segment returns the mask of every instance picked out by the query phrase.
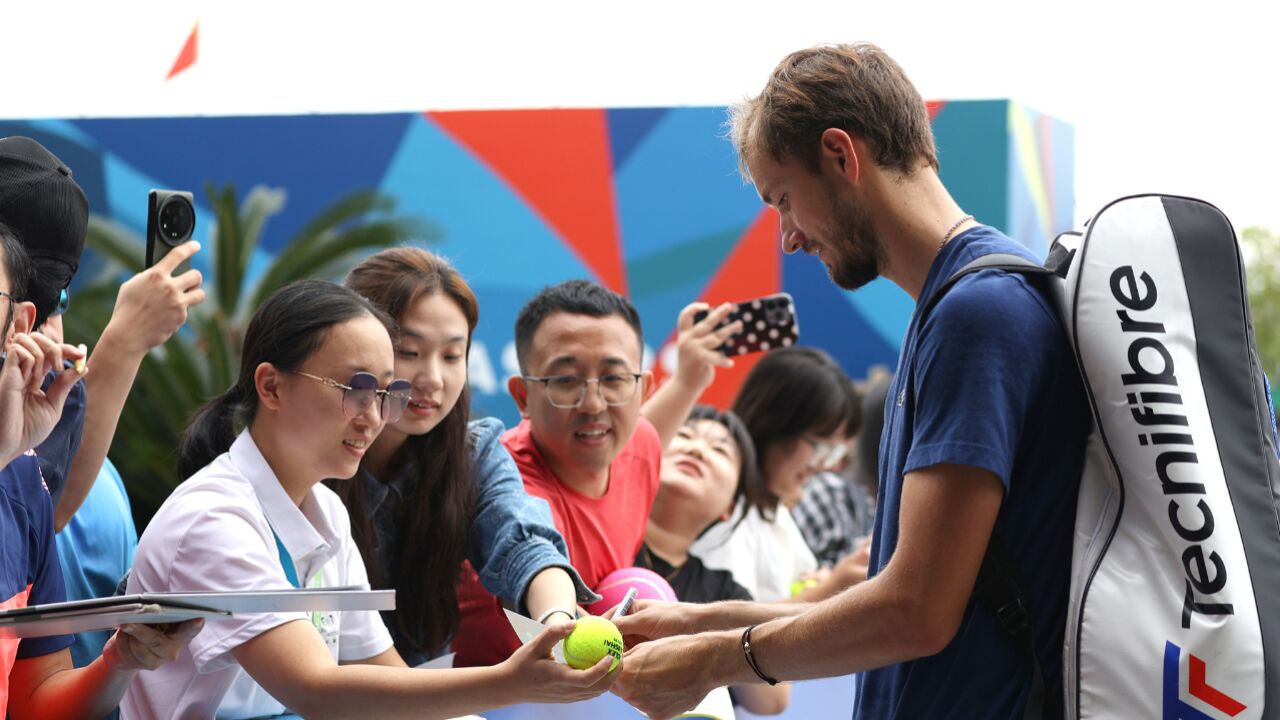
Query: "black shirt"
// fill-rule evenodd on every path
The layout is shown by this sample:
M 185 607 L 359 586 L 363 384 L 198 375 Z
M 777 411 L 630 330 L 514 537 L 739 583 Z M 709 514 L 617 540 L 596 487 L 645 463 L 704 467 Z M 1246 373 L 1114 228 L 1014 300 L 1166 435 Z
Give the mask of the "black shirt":
M 696 556 L 690 555 L 684 564 L 677 569 L 657 555 L 651 552 L 647 544 L 643 544 L 634 565 L 654 571 L 668 581 L 680 601 L 694 603 L 706 603 L 727 600 L 754 600 L 749 592 L 735 581 L 731 573 L 724 570 L 707 569 Z

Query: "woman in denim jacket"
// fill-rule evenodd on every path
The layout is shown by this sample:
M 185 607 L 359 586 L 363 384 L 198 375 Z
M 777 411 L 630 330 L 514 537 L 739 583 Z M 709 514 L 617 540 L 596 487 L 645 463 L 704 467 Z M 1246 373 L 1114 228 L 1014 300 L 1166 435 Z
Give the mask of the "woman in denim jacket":
M 418 248 L 400 247 L 377 253 L 350 271 L 345 283 L 399 322 L 395 366 L 396 376 L 412 381 L 411 401 L 399 421 L 387 425 L 363 459 L 357 479 L 331 485 L 349 509 L 354 537 L 364 559 L 373 586 L 397 589 L 397 611 L 383 615 L 399 652 L 412 667 L 444 652 L 458 627 L 459 615 L 456 585 L 464 560 L 469 563 L 489 591 L 542 622 L 572 620 L 577 603 L 595 600 L 567 559 L 567 550 L 544 501 L 526 494 L 517 466 L 499 440 L 504 428 L 496 418 L 469 422 L 467 359 L 479 312 L 475 296 L 456 270 L 434 255 Z

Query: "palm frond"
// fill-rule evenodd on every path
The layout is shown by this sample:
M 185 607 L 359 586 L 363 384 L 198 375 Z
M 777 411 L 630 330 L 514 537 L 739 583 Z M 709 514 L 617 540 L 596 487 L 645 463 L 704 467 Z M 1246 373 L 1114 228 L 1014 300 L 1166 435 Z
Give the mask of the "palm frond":
M 144 270 L 145 258 L 145 244 L 126 229 L 110 220 L 96 215 L 91 215 L 86 231 L 86 246 L 101 254 L 131 275 Z
M 310 221 L 290 239 L 288 246 L 307 246 L 312 243 L 313 238 L 320 236 L 347 223 L 357 220 L 369 214 L 391 212 L 394 208 L 394 200 L 388 196 L 371 190 L 362 190 L 343 197 L 322 211 Z
M 240 259 L 244 253 L 235 192 L 231 184 L 219 190 L 211 183 L 207 183 L 206 188 L 210 206 L 215 215 L 214 286 L 218 306 L 234 314 L 240 297 L 244 274 L 239 271 Z
M 258 307 L 274 290 L 299 279 L 318 277 L 335 279 L 353 264 L 360 252 L 394 246 L 410 240 L 433 239 L 439 235 L 431 225 L 419 220 L 394 218 L 359 225 L 343 230 L 332 230 L 308 237 L 305 242 L 291 245 L 281 250 L 258 281 L 246 307 Z

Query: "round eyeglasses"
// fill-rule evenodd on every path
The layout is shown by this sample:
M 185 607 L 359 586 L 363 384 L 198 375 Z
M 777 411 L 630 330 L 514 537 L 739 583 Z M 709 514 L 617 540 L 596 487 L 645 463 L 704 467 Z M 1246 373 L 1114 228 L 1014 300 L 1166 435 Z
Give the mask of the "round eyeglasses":
M 606 405 L 615 407 L 625 405 L 633 400 L 639 387 L 640 373 L 614 373 L 592 378 L 585 378 L 568 375 L 546 376 L 521 376 L 525 381 L 540 382 L 545 385 L 550 403 L 555 407 L 563 409 L 571 409 L 579 407 L 585 399 L 590 383 L 596 383 L 600 397 Z
M 411 384 L 408 380 L 400 379 L 393 380 L 384 390 L 379 388 L 377 378 L 371 373 L 357 371 L 345 385 L 331 378 L 323 377 L 300 371 L 294 371 L 295 374 L 318 381 L 327 386 L 343 390 L 342 407 L 344 415 L 349 418 L 354 418 L 366 412 L 377 397 L 381 400 L 378 408 L 381 418 L 388 423 L 394 422 L 400 418 L 410 399 Z

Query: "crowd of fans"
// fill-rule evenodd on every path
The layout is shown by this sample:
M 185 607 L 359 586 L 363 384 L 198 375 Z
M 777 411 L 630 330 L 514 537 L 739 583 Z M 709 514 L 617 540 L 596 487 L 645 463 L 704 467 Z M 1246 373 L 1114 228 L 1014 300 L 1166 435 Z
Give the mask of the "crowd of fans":
M 453 717 L 526 702 L 569 703 L 611 691 L 652 717 L 669 718 L 725 687 L 745 709 L 778 714 L 790 701 L 786 681 L 858 672 L 855 717 L 1024 717 L 1034 667 L 1060 675 L 1073 517 L 1089 415 L 1074 360 L 1050 303 L 1020 277 L 994 270 L 966 275 L 907 336 L 897 370 L 855 383 L 819 348 L 781 347 L 760 356 L 727 410 L 698 405 L 719 370 L 734 363 L 719 349 L 744 327 L 729 305 L 689 304 L 676 319 L 677 369 L 659 388 L 643 363 L 642 319 L 627 298 L 585 279 L 552 284 L 527 301 L 513 327 L 519 371 L 507 384 L 521 418 L 515 427 L 470 415 L 467 358 L 483 308 L 459 272 L 428 251 L 401 246 L 373 254 L 338 283 L 307 279 L 281 288 L 255 309 L 243 338 L 237 381 L 198 410 L 175 451 L 181 483 L 136 537 L 123 481 L 105 456 L 143 358 L 179 330 L 205 294 L 199 270 L 179 270 L 201 248 L 187 242 L 124 284 L 92 355 L 61 337 L 84 240 L 89 206 L 69 167 L 30 138 L 0 138 L 0 340 L 0 611 L 117 593 L 274 590 L 368 585 L 397 591 L 395 611 L 244 613 L 225 619 L 19 639 L 0 633 L 0 716 L 38 718 L 250 718 L 293 712 L 310 717 Z M 732 108 L 729 128 L 745 173 L 779 216 L 783 250 L 817 255 L 835 284 L 850 290 L 883 276 L 917 299 L 934 297 L 948 276 L 977 256 L 1030 252 L 962 210 L 943 185 L 925 104 L 900 67 L 879 48 L 865 44 L 812 47 L 784 58 L 760 95 Z M 609 656 L 582 670 L 554 661 L 553 648 L 622 570 L 650 574 L 681 602 L 640 600 L 625 617 L 607 609 L 630 646 L 616 671 Z M 1032 664 L 972 592 L 992 537 L 1028 590 Z M 508 610 L 543 624 L 540 634 L 522 646 L 507 619 Z M 1058 692 L 1042 704 L 1049 717 L 1062 710 Z
M 173 274 L 201 248 L 188 242 L 122 285 L 113 315 L 90 356 L 63 341 L 61 320 L 84 241 L 89 207 L 69 168 L 32 139 L 0 139 L 0 289 L 6 298 L 3 417 L 5 608 L 140 592 L 253 590 L 361 585 L 397 590 L 397 610 L 384 612 L 258 613 L 206 625 L 196 620 L 175 627 L 123 626 L 117 630 L 0 642 L 5 676 L 0 706 L 14 718 L 109 714 L 118 705 L 125 718 L 239 717 L 372 711 L 380 717 L 416 716 L 426 704 L 447 717 L 519 702 L 573 702 L 610 689 L 609 662 L 579 671 L 550 660 L 549 647 L 568 633 L 606 575 L 633 566 L 656 572 L 687 603 L 749 598 L 796 603 L 828 596 L 866 577 L 866 560 L 857 553 L 874 509 L 850 473 L 863 413 L 858 391 L 830 357 L 815 348 L 782 348 L 766 354 L 748 376 L 731 411 L 696 404 L 727 359 L 718 348 L 742 327 L 725 321 L 732 307 L 691 303 L 678 318 L 678 369 L 660 389 L 642 365 L 641 319 L 629 300 L 588 280 L 573 280 L 546 288 L 527 302 L 514 327 L 520 373 L 508 382 L 522 421 L 509 430 L 494 418 L 470 418 L 467 355 L 482 308 L 464 279 L 446 261 L 424 250 L 405 246 L 379 252 L 354 267 L 342 285 L 316 280 L 286 285 L 258 307 L 245 333 L 237 383 L 199 409 L 176 450 L 181 483 L 137 537 L 123 480 L 105 455 L 145 353 L 164 344 L 205 296 L 198 269 Z M 776 714 L 788 706 L 787 686 L 734 687 L 734 700 L 757 713 Z M 548 625 L 542 637 L 522 648 L 501 612 L 507 607 Z M 415 668 L 450 651 L 456 653 L 453 670 Z M 813 519 L 799 526 L 791 510 L 810 506 Z M 833 522 L 830 495 L 848 499 Z M 829 495 L 805 494 L 818 479 Z

